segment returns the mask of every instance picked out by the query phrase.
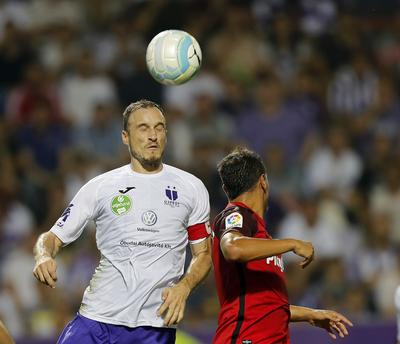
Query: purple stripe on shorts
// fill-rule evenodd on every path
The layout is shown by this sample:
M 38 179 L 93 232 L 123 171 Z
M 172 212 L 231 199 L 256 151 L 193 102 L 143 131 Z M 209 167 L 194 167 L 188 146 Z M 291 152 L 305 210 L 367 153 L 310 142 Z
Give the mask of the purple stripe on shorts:
M 171 328 L 160 328 L 148 326 L 144 326 L 132 328 L 124 326 L 109 324 L 89 319 L 79 314 L 65 327 L 56 344 L 144 344 L 174 344 L 175 342 L 176 330 Z

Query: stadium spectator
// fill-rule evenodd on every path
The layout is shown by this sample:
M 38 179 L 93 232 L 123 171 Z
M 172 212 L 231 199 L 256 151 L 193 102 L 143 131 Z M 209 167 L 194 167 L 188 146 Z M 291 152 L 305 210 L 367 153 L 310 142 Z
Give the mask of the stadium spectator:
M 259 77 L 256 88 L 256 93 L 255 106 L 249 107 L 242 112 L 237 119 L 236 137 L 260 153 L 264 152 L 270 145 L 278 145 L 282 147 L 284 154 L 285 161 L 294 162 L 298 159 L 307 138 L 314 134 L 315 127 L 315 123 L 313 119 L 304 117 L 297 107 L 287 99 L 283 85 L 276 75 L 269 72 L 265 73 L 263 72 Z
M 326 145 L 316 150 L 311 156 L 305 166 L 305 181 L 309 192 L 314 193 L 326 190 L 330 190 L 341 200 L 346 201 L 350 189 L 356 185 L 362 173 L 362 161 L 356 152 L 353 151 L 350 145 L 348 135 L 343 127 L 334 125 L 329 128 L 327 135 L 327 140 Z
M 106 103 L 111 105 L 115 103 L 117 98 L 116 90 L 114 82 L 106 75 L 99 73 L 96 69 L 94 58 L 91 52 L 85 50 L 78 59 L 76 69 L 71 73 L 63 78 L 61 85 L 61 91 L 63 95 L 62 102 L 63 108 L 66 118 L 70 120 L 75 127 L 88 127 L 93 120 L 93 110 L 98 102 Z

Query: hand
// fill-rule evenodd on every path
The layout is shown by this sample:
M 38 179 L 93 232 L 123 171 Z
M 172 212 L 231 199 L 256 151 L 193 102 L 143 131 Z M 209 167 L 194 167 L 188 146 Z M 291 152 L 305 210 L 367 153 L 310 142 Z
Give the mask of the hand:
M 303 268 L 303 269 L 307 266 L 313 261 L 314 257 L 314 248 L 311 242 L 302 241 L 300 240 L 296 240 L 296 243 L 293 252 L 297 255 L 303 257 L 304 259 L 300 264 L 301 268 Z
M 182 281 L 175 286 L 164 289 L 162 293 L 162 297 L 163 303 L 157 312 L 157 315 L 160 316 L 164 315 L 164 325 L 169 326 L 179 323 L 183 318 L 186 302 L 187 299 L 190 293 L 190 288 Z
M 37 260 L 33 271 L 34 276 L 42 283 L 51 287 L 51 288 L 55 288 L 57 279 L 56 271 L 57 269 L 56 261 L 51 257 L 47 256 L 43 257 L 42 257 Z
M 346 325 L 353 327 L 353 325 L 350 320 L 349 320 L 341 314 L 337 312 L 328 310 L 314 310 L 312 314 L 312 319 L 308 321 L 314 326 L 319 327 L 325 329 L 332 338 L 335 339 L 337 338 L 336 333 L 342 338 L 346 335 L 348 335 L 348 331 Z

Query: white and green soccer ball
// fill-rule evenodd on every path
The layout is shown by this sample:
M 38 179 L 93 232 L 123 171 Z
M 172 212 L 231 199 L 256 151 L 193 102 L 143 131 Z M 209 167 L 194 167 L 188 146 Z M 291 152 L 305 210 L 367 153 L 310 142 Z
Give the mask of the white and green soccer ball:
M 185 83 L 193 77 L 199 70 L 201 65 L 202 57 L 201 49 L 196 39 L 185 31 L 177 30 L 167 30 L 159 33 L 152 39 L 147 48 L 146 57 L 146 61 L 149 72 L 156 81 L 166 85 L 177 85 Z

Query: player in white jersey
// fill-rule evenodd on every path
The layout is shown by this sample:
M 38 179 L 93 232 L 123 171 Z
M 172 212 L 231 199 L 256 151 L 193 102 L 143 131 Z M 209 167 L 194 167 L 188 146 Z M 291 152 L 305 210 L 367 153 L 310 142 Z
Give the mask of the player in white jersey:
M 163 111 L 158 104 L 145 100 L 141 100 L 128 106 L 124 113 L 122 140 L 128 146 L 131 157 L 130 164 L 105 173 L 91 180 L 80 189 L 67 208 L 51 229 L 40 236 L 34 248 L 36 264 L 33 273 L 38 280 L 51 287 L 55 287 L 57 281 L 55 256 L 61 247 L 78 239 L 90 219 L 96 224 L 96 242 L 101 255 L 100 262 L 84 294 L 81 306 L 75 319 L 66 326 L 57 343 L 103 344 L 114 343 L 122 344 L 175 343 L 175 325 L 182 320 L 187 299 L 190 293 L 208 273 L 211 265 L 210 249 L 209 204 L 208 193 L 201 180 L 186 172 L 161 162 L 166 140 L 166 123 Z M 193 256 L 188 269 L 184 275 L 185 252 L 188 240 Z
M 400 286 L 398 286 L 395 293 L 395 298 L 394 298 L 396 310 L 397 316 L 397 344 L 400 344 Z

